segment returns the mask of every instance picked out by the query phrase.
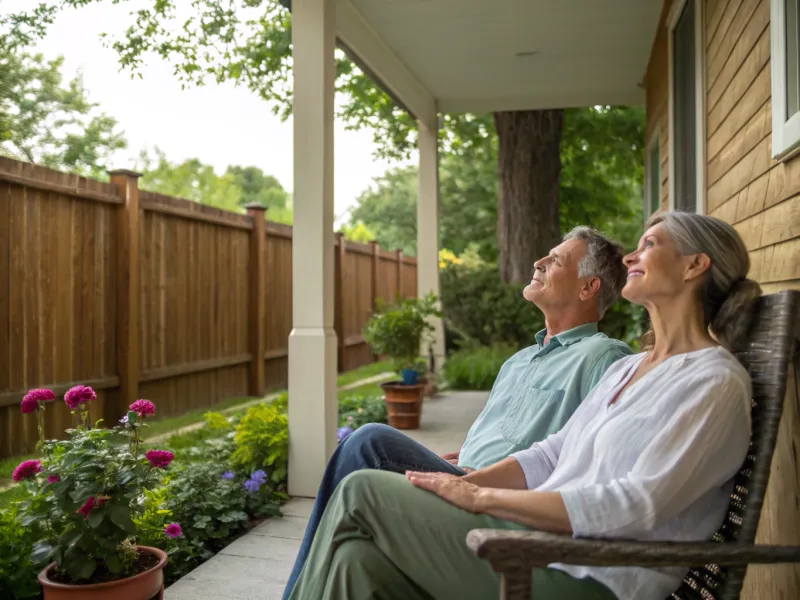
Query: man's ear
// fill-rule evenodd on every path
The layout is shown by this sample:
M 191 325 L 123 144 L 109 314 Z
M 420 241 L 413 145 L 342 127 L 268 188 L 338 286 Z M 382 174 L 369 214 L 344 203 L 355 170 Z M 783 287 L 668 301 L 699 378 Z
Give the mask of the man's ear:
M 593 277 L 585 282 L 581 288 L 579 296 L 582 301 L 587 301 L 595 297 L 599 292 L 601 286 L 601 282 L 599 277 Z
M 691 281 L 703 275 L 711 266 L 710 258 L 706 254 L 700 253 L 692 256 L 686 267 L 685 274 L 685 282 Z

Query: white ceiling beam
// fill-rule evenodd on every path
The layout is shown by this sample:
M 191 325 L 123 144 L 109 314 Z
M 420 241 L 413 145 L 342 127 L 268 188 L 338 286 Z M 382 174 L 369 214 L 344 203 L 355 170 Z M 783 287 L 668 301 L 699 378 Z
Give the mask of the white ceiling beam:
M 336 0 L 336 25 L 337 37 L 341 45 L 362 69 L 418 120 L 434 130 L 437 128 L 437 104 L 433 96 L 358 10 L 352 4 L 349 0 Z
M 579 108 L 600 105 L 622 106 L 643 104 L 645 100 L 644 90 L 632 90 L 620 89 L 605 92 L 601 91 L 583 90 L 572 92 L 559 91 L 549 93 L 545 91 L 528 95 L 516 96 L 471 98 L 463 97 L 448 98 L 444 97 L 439 99 L 437 104 L 441 113 L 478 113 L 502 111 L 533 110 L 560 108 Z

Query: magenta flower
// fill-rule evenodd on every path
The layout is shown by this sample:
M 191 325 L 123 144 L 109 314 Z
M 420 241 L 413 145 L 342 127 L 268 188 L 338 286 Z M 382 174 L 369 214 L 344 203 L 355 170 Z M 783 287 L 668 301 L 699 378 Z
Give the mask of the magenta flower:
M 137 413 L 139 417 L 144 417 L 148 415 L 155 415 L 155 405 L 151 401 L 144 399 L 137 400 L 129 406 L 129 410 Z
M 26 414 L 34 412 L 38 407 L 40 403 L 49 402 L 55 400 L 55 395 L 51 390 L 44 388 L 39 389 L 33 389 L 27 392 L 20 403 L 21 412 Z
M 90 496 L 85 502 L 76 512 L 84 517 L 84 520 L 88 519 L 89 514 L 94 508 L 102 506 L 110 497 L 104 496 L 98 497 Z
M 47 477 L 47 482 L 48 484 L 52 484 L 57 482 L 61 479 L 58 475 L 52 474 Z
M 182 536 L 182 531 L 181 526 L 177 523 L 171 523 L 165 526 L 164 533 L 168 538 L 172 539 L 177 538 Z
M 153 468 L 166 468 L 171 463 L 175 456 L 171 452 L 162 450 L 150 450 L 145 453 L 145 458 Z
M 90 386 L 77 385 L 67 391 L 64 398 L 65 402 L 70 409 L 75 410 L 81 405 L 96 399 L 96 393 Z
M 12 474 L 12 481 L 16 483 L 23 479 L 26 479 L 32 477 L 41 472 L 42 468 L 39 460 L 26 460 L 19 464 L 14 470 Z

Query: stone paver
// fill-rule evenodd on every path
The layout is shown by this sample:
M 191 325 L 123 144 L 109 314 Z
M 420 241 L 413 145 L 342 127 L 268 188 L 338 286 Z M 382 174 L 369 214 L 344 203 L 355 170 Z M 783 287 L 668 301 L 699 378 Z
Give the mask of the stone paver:
M 313 504 L 311 499 L 293 498 L 282 507 L 283 517 L 268 520 L 231 544 L 211 559 L 168 588 L 165 595 L 166 600 L 272 600 L 280 598 L 298 550 Z M 424 403 L 420 430 L 406 431 L 409 436 L 439 454 L 459 449 L 470 426 L 485 404 L 488 394 L 481 392 L 455 392 L 428 399 Z

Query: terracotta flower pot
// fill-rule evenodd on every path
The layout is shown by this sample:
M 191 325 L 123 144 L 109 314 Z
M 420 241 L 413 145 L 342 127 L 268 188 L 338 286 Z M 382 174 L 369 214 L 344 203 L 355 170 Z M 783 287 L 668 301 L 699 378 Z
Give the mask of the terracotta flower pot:
M 51 562 L 38 576 L 38 581 L 43 586 L 44 600 L 150 600 L 156 598 L 162 600 L 164 596 L 163 569 L 167 563 L 167 554 L 161 550 L 153 547 L 137 546 L 139 550 L 145 553 L 154 555 L 159 559 L 158 564 L 148 570 L 128 578 L 102 583 L 83 585 L 67 584 L 55 582 L 49 579 L 48 574 L 55 564 Z
M 419 428 L 422 405 L 422 394 L 425 386 L 423 384 L 405 385 L 400 382 L 389 382 L 380 385 L 385 395 L 385 400 L 387 407 L 389 425 L 397 429 L 415 429 Z

